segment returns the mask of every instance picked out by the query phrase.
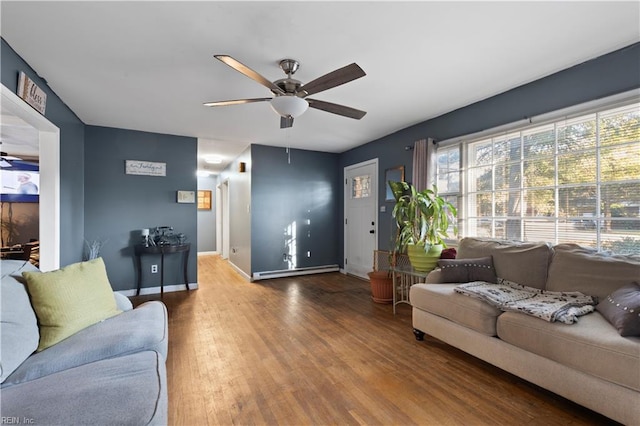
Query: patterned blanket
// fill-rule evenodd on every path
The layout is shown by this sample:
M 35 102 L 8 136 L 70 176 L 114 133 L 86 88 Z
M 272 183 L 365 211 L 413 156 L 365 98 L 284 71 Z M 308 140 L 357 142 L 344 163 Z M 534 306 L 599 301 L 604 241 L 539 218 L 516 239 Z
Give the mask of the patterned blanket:
M 478 281 L 462 284 L 455 288 L 455 292 L 480 299 L 504 311 L 516 311 L 537 317 L 550 322 L 559 322 L 571 325 L 577 321 L 577 317 L 594 311 L 598 298 L 585 295 L 579 292 L 552 292 L 524 286 L 501 279 L 496 284 Z

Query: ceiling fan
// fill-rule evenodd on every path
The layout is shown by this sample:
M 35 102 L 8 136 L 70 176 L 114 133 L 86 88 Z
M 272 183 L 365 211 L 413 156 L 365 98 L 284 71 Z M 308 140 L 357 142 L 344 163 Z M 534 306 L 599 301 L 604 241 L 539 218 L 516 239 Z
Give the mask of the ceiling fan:
M 228 55 L 214 55 L 214 57 L 241 73 L 266 87 L 273 93 L 274 97 L 230 100 L 204 103 L 203 105 L 212 107 L 223 106 L 269 101 L 272 107 L 281 117 L 280 128 L 289 128 L 293 126 L 293 120 L 306 111 L 310 107 L 346 117 L 360 120 L 367 112 L 353 108 L 315 99 L 307 98 L 307 96 L 321 92 L 365 76 L 365 72 L 355 63 L 346 66 L 333 71 L 304 84 L 298 80 L 291 78 L 300 66 L 298 61 L 291 59 L 284 59 L 280 61 L 279 66 L 288 77 L 271 82 L 260 74 Z

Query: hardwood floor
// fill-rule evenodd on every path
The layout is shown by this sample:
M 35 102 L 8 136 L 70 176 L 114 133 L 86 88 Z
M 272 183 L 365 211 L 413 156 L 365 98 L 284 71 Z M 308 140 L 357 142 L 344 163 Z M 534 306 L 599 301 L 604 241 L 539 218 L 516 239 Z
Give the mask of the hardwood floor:
M 427 425 L 561 425 L 612 424 L 608 419 L 515 377 L 428 336 L 420 343 L 412 335 L 410 306 L 401 304 L 395 317 L 391 306 L 372 303 L 368 282 L 336 273 L 277 279 L 248 283 L 217 255 L 198 256 L 199 290 L 165 294 L 163 299 L 169 311 L 169 353 L 167 361 L 169 392 L 169 420 L 171 425 L 302 425 L 306 424 Z M 135 297 L 134 303 L 138 304 L 158 296 Z

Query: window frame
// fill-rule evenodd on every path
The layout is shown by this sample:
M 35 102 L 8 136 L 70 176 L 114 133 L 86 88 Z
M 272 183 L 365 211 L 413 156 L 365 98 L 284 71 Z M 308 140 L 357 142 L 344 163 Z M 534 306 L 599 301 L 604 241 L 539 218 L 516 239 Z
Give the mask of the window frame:
M 483 218 L 475 209 L 475 215 L 471 214 L 471 195 L 491 194 L 490 235 L 485 237 L 501 238 L 496 232 L 497 218 L 495 208 L 496 195 L 502 195 L 502 189 L 519 193 L 521 205 L 527 205 L 527 209 L 521 206 L 518 216 L 501 215 L 499 220 L 518 219 L 520 228 L 519 235 L 521 240 L 526 240 L 525 225 L 539 221 L 553 222 L 552 240 L 547 241 L 554 244 L 567 240 L 570 230 L 561 235 L 558 227 L 560 222 L 565 224 L 569 221 L 583 219 L 582 217 L 563 216 L 559 215 L 559 191 L 595 185 L 595 220 L 597 220 L 595 230 L 595 245 L 597 249 L 602 250 L 604 227 L 604 221 L 630 220 L 632 224 L 640 223 L 640 216 L 622 219 L 602 216 L 601 207 L 602 198 L 601 189 L 614 186 L 618 183 L 640 185 L 640 179 L 617 180 L 603 180 L 601 165 L 602 152 L 609 147 L 600 140 L 602 136 L 600 127 L 601 121 L 616 110 L 636 106 L 640 109 L 640 88 L 625 93 L 571 107 L 468 135 L 458 137 L 437 143 L 433 151 L 435 170 L 434 175 L 435 183 L 441 183 L 442 173 L 438 160 L 441 153 L 455 149 L 459 149 L 459 187 L 457 192 L 445 188 L 439 194 L 445 197 L 457 197 L 459 237 L 478 236 L 473 230 L 471 220 Z M 562 155 L 558 148 L 558 128 L 576 122 L 589 122 L 585 119 L 592 114 L 595 125 L 595 137 L 594 146 L 584 150 L 587 154 L 595 153 L 595 183 L 588 182 L 561 183 L 558 178 L 559 168 L 558 162 Z M 554 162 L 554 180 L 551 185 L 531 186 L 524 186 L 525 164 L 528 160 L 526 154 L 525 136 L 544 132 L 546 126 L 546 131 L 553 129 L 553 151 L 546 157 Z M 488 166 L 492 168 L 491 186 L 487 191 L 470 190 L 469 174 L 482 166 L 471 163 L 470 150 L 479 143 L 490 141 L 491 159 Z M 553 214 L 548 219 L 531 214 L 527 215 L 529 195 L 533 191 L 554 191 Z M 495 143 L 497 139 L 509 140 L 510 135 L 517 135 L 519 142 L 519 158 L 511 162 L 495 162 Z M 517 165 L 519 169 L 520 183 L 519 187 L 497 189 L 495 183 L 495 175 L 496 165 L 503 166 Z M 635 140 L 627 143 L 613 144 L 615 148 L 635 145 Z M 449 240 L 450 245 L 456 241 Z

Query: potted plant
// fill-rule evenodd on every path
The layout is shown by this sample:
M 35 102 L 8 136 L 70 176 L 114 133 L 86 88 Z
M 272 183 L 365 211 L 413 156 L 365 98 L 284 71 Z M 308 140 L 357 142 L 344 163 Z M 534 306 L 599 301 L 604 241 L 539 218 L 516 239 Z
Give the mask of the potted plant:
M 444 239 L 449 237 L 448 232 L 449 225 L 453 223 L 454 231 L 457 235 L 456 217 L 458 212 L 455 207 L 437 194 L 437 188 L 434 184 L 433 189 L 426 189 L 420 192 L 412 185 L 405 182 L 397 182 L 389 181 L 396 203 L 391 214 L 396 222 L 398 231 L 396 236 L 394 250 L 396 252 L 407 252 L 412 266 L 416 271 L 427 272 L 434 269 L 442 251 L 446 246 Z
M 373 302 L 387 304 L 393 302 L 393 283 L 390 268 L 393 263 L 392 253 L 387 251 L 374 250 L 374 270 L 368 273 L 370 282 Z

